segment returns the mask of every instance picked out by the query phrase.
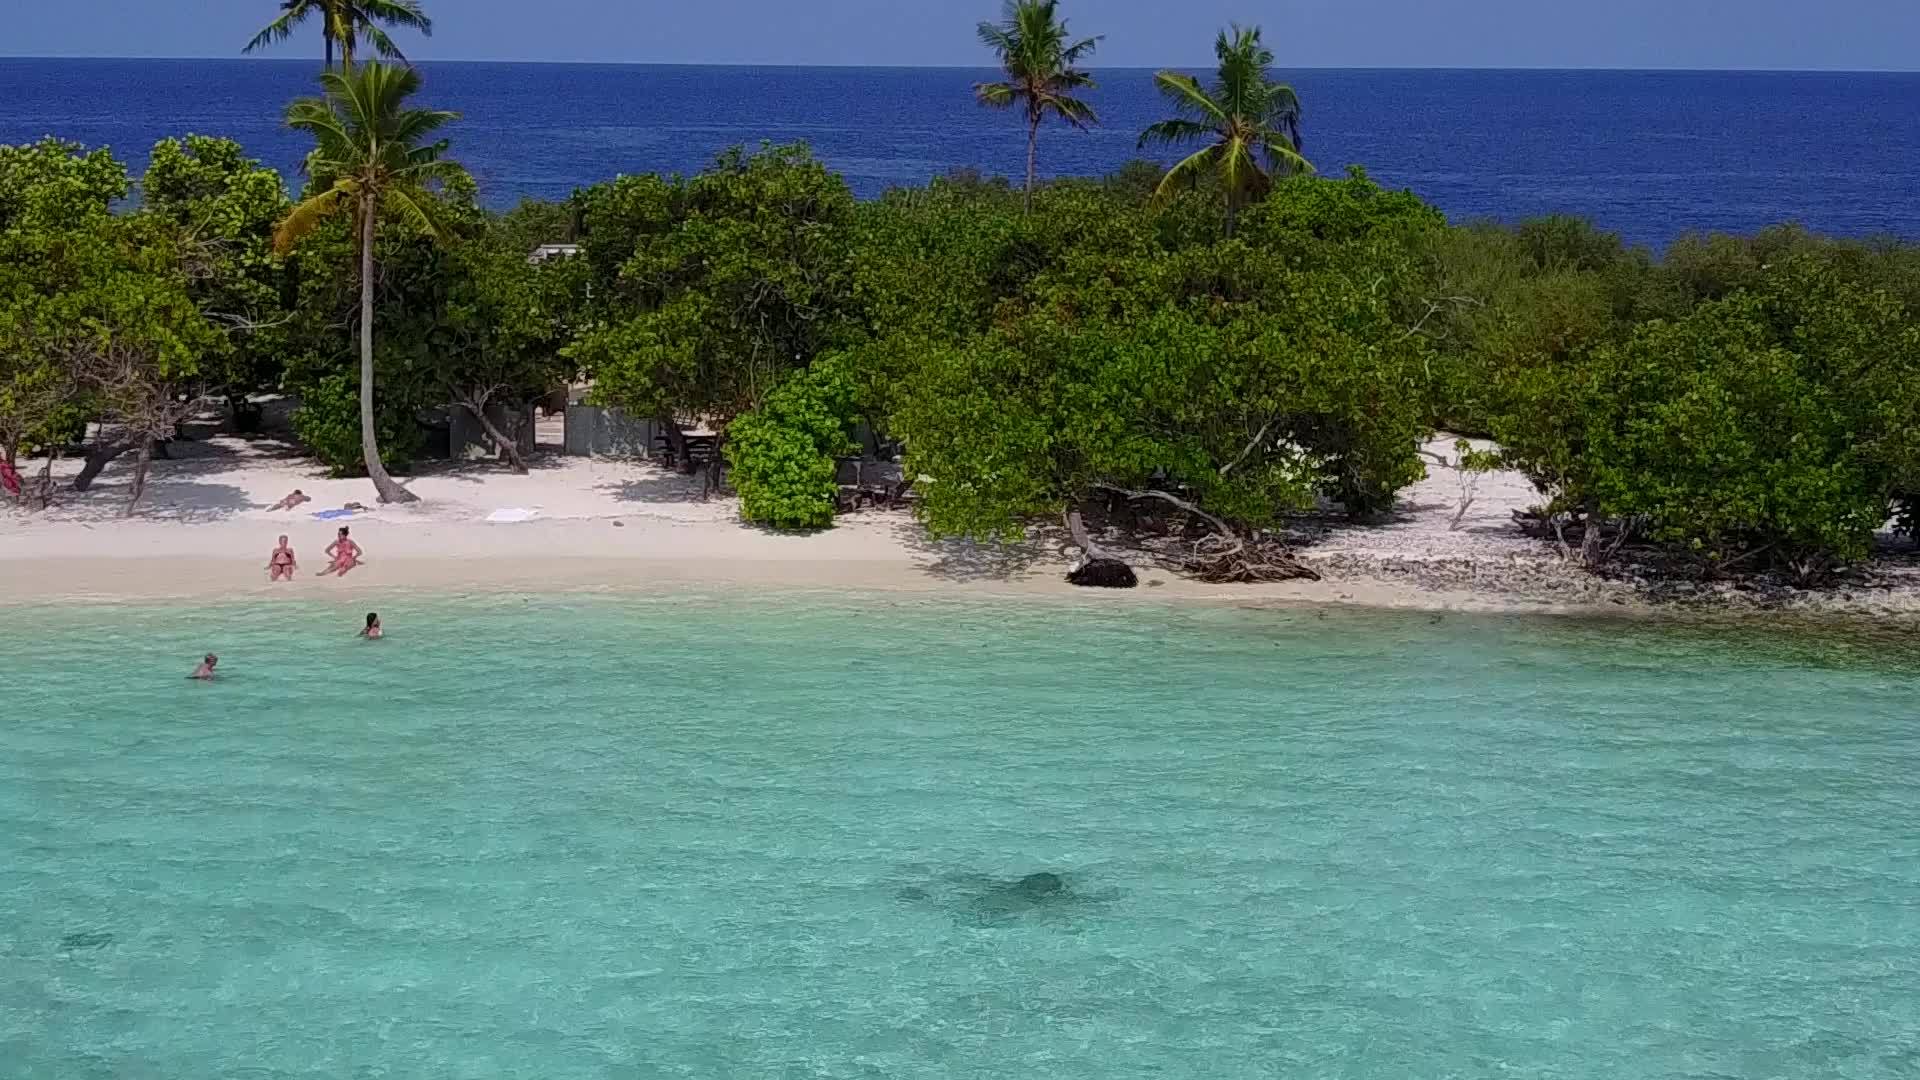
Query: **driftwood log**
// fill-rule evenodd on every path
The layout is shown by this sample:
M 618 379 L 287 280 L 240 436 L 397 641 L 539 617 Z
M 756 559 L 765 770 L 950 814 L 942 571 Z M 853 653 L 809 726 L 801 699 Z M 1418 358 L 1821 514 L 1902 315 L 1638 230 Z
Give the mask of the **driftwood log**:
M 1067 574 L 1067 581 L 1075 586 L 1108 588 L 1134 588 L 1138 585 L 1137 576 L 1132 568 L 1100 547 L 1091 537 L 1078 508 L 1069 508 L 1063 516 L 1071 538 L 1084 554 L 1084 560 Z

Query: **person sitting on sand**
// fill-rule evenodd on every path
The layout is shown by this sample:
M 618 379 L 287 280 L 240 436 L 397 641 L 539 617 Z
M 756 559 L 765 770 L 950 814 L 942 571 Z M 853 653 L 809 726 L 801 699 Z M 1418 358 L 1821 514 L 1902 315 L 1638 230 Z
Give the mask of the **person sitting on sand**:
M 288 535 L 281 535 L 278 539 L 278 547 L 272 551 L 267 567 L 270 573 L 270 582 L 285 580 L 291 581 L 297 568 L 297 561 L 294 551 L 290 548 Z
M 212 681 L 215 677 L 215 668 L 218 662 L 218 656 L 212 653 L 207 653 L 202 662 L 188 678 L 203 681 Z
M 300 489 L 296 488 L 284 498 L 269 509 L 273 511 L 291 510 L 304 503 L 312 501 L 310 497 L 305 495 Z
M 361 556 L 365 553 L 350 537 L 349 527 L 343 526 L 339 528 L 336 540 L 325 549 L 325 553 L 330 559 L 329 567 L 320 571 L 318 576 L 324 576 L 331 573 L 337 576 L 342 576 L 361 564 Z
M 358 636 L 370 640 L 379 640 L 383 635 L 381 623 L 377 613 L 369 612 L 366 617 L 366 626 L 359 632 Z

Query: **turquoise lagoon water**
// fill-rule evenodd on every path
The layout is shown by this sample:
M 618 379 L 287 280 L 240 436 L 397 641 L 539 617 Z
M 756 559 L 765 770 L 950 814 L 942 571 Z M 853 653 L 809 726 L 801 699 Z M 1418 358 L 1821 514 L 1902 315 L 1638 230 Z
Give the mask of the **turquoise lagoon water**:
M 1920 1074 L 1920 661 L 1898 646 L 1791 640 L 1777 631 L 1680 630 L 1518 619 L 731 595 L 666 599 L 486 599 L 386 604 L 387 641 L 353 641 L 360 611 L 284 604 L 177 611 L 9 611 L 0 635 L 9 675 L 0 734 L 0 1077 L 423 1077 L 1913 1077 Z M 206 687 L 181 678 L 207 647 L 223 653 L 225 680 Z M 1060 892 L 1015 885 L 1041 871 L 1064 878 Z

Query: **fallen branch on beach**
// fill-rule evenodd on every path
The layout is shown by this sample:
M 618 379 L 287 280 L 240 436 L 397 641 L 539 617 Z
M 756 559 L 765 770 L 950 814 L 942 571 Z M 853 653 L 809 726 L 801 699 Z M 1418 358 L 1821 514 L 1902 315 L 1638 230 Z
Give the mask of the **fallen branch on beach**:
M 1134 500 L 1157 500 L 1183 511 L 1212 528 L 1213 532 L 1195 542 L 1191 553 L 1182 563 L 1182 570 L 1207 583 L 1267 583 L 1300 579 L 1320 581 L 1319 573 L 1297 560 L 1283 544 L 1266 537 L 1249 537 L 1189 501 L 1167 492 L 1151 489 L 1137 490 L 1099 483 L 1096 488 Z

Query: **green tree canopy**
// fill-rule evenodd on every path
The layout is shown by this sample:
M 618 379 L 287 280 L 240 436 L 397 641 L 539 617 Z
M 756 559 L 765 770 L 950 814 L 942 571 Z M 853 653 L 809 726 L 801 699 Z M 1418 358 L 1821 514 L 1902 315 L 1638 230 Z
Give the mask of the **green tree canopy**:
M 709 170 L 685 180 L 623 179 L 587 196 L 586 258 L 597 283 L 615 263 L 619 269 L 597 302 L 595 322 L 575 343 L 573 355 L 595 380 L 597 399 L 635 415 L 705 421 L 723 434 L 733 419 L 754 409 L 785 377 L 848 337 L 849 248 L 856 204 L 844 183 L 799 146 L 725 153 Z

